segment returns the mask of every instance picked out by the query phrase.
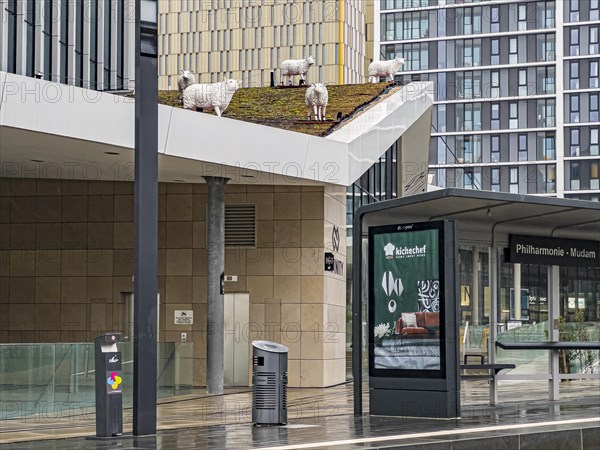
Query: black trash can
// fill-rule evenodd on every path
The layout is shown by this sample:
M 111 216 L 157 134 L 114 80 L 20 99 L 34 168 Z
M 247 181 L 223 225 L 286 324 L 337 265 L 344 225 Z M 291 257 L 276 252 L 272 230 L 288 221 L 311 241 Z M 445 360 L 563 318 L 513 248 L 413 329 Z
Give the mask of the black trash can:
M 278 343 L 266 341 L 253 341 L 253 368 L 252 377 L 253 383 L 252 424 L 257 425 L 287 425 L 287 418 L 288 348 Z

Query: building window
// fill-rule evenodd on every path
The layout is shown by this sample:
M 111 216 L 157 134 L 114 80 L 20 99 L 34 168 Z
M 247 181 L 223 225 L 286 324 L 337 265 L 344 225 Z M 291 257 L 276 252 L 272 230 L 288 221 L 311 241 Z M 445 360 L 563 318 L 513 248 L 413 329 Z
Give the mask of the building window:
M 27 46 L 26 55 L 26 75 L 32 77 L 34 76 L 36 41 L 35 36 L 36 14 L 36 4 L 35 0 L 27 0 L 27 9 L 25 17 L 26 37 Z M 10 33 L 9 38 L 10 40 Z
M 518 62 L 518 43 L 517 38 L 510 38 L 509 43 L 509 63 L 512 64 L 517 64 Z
M 495 163 L 500 162 L 500 137 L 496 135 L 492 136 L 491 137 L 491 162 Z
M 600 4 L 599 0 L 589 0 L 590 10 L 590 20 L 599 20 L 600 18 L 600 13 L 599 4 Z
M 537 101 L 538 117 L 538 127 L 555 127 L 555 101 L 552 99 L 545 99 Z
M 598 88 L 599 86 L 599 62 L 597 61 L 590 61 L 590 83 L 589 87 L 592 88 Z
M 580 0 L 569 0 L 570 3 L 569 8 L 569 21 L 572 22 L 578 22 L 579 20 L 579 4 Z
M 472 189 L 476 188 L 478 189 L 479 187 L 475 185 L 475 180 L 474 176 L 473 169 L 465 169 L 463 175 L 463 187 L 466 189 Z
M 599 27 L 595 26 L 597 27 L 590 27 L 589 32 L 589 54 L 597 54 L 599 51 Z
M 527 5 L 523 4 L 518 6 L 518 29 L 519 31 L 523 31 L 527 30 Z
M 555 137 L 553 133 L 538 133 L 538 159 L 545 160 L 555 160 Z
M 555 39 L 553 34 L 542 34 L 537 36 L 536 40 L 537 44 L 538 61 L 553 61 L 555 58 Z
M 512 193 L 517 193 L 519 192 L 518 179 L 518 167 L 511 167 L 510 169 L 509 188 L 509 192 Z
M 579 89 L 579 62 L 571 62 L 570 65 L 570 77 L 569 88 L 572 89 Z
M 579 190 L 580 188 L 580 163 L 578 162 L 571 162 L 570 167 L 570 186 L 571 190 Z
M 493 6 L 490 10 L 490 21 L 491 31 L 492 33 L 496 33 L 500 31 L 499 22 L 500 14 L 499 7 L 497 6 Z
M 600 189 L 600 179 L 599 168 L 600 164 L 597 162 L 592 162 L 590 168 L 590 189 Z
M 491 129 L 494 130 L 499 130 L 500 128 L 500 105 L 497 103 L 491 105 Z
M 537 2 L 537 16 L 538 28 L 542 29 L 553 28 L 555 27 L 555 2 Z
M 577 28 L 571 28 L 570 33 L 570 55 L 573 56 L 579 55 L 579 29 Z
M 599 120 L 599 95 L 597 94 L 590 94 L 589 100 L 590 102 L 590 109 L 589 122 L 598 122 Z
M 513 102 L 509 104 L 509 128 L 512 129 L 517 129 L 518 127 L 518 103 L 514 102 Z
M 104 58 L 103 64 L 104 68 L 104 75 L 103 79 L 104 89 L 107 90 L 111 89 L 111 76 L 112 66 L 111 62 L 112 32 L 112 19 L 111 0 L 105 0 L 104 3 Z M 185 46 L 182 46 L 182 52 Z M 184 36 L 183 32 L 181 36 Z
M 520 97 L 524 97 L 528 95 L 527 74 L 527 69 L 521 69 L 520 71 L 519 69 L 518 80 L 519 85 L 518 88 L 518 96 Z
M 579 156 L 580 156 L 580 130 L 577 128 L 573 128 L 571 129 L 570 138 L 570 156 L 574 157 Z
M 499 98 L 500 96 L 500 72 L 498 71 L 492 71 L 491 74 L 491 87 L 490 94 L 491 98 Z
M 54 18 L 53 13 L 52 0 L 45 0 L 43 8 L 44 14 L 43 13 L 44 23 L 43 29 L 44 53 L 44 63 L 43 68 L 45 80 L 52 80 L 52 74 L 53 47 L 52 42 Z
M 553 94 L 555 91 L 555 71 L 554 67 L 537 67 L 537 94 Z
M 570 116 L 569 118 L 571 123 L 576 123 L 580 122 L 580 102 L 579 95 L 577 94 L 574 94 L 570 95 Z
M 593 156 L 597 156 L 600 154 L 599 139 L 599 129 L 597 128 L 593 128 L 591 129 L 590 130 L 590 155 Z
M 463 41 L 460 40 L 456 41 L 457 60 L 456 62 L 458 67 L 472 67 L 481 65 L 481 39 L 467 39 Z
M 519 161 L 527 161 L 528 159 L 527 146 L 527 136 L 526 134 L 522 134 L 518 136 L 518 157 Z
M 457 19 L 458 23 L 457 29 L 462 32 L 461 34 L 465 35 L 480 34 L 482 30 L 481 9 L 480 7 L 476 7 L 472 8 L 464 8 L 463 13 L 458 15 Z
M 545 193 L 556 193 L 556 165 L 552 164 L 550 165 L 546 165 L 543 170 L 545 189 Z
M 446 130 L 446 105 L 438 105 L 437 108 L 437 128 L 438 132 L 445 132 Z
M 500 192 L 500 169 L 498 168 L 492 168 L 491 171 L 491 190 L 494 192 Z
M 6 7 L 6 11 L 8 16 L 7 33 L 7 53 L 8 59 L 7 70 L 11 73 L 16 73 L 17 65 L 17 0 L 9 0 Z
M 491 42 L 491 64 L 494 65 L 500 64 L 499 39 L 492 39 Z
M 90 25 L 90 46 L 89 50 L 90 66 L 90 71 L 89 78 L 90 88 L 94 90 L 98 88 L 98 76 L 97 72 L 98 50 L 98 0 L 91 0 L 89 12 L 90 18 L 89 27 Z

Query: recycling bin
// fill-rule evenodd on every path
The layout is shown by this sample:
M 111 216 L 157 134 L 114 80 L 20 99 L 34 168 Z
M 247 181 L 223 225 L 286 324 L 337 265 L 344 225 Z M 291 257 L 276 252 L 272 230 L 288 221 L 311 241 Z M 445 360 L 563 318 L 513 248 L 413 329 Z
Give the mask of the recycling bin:
M 100 336 L 95 339 L 95 388 L 96 410 L 96 437 L 101 438 L 109 438 L 123 435 L 122 392 L 122 368 L 121 353 L 117 348 L 117 342 L 121 341 L 121 333 L 111 333 Z
M 283 425 L 287 423 L 288 348 L 278 343 L 266 341 L 253 341 L 253 369 L 252 376 L 253 386 L 252 419 L 253 425 Z

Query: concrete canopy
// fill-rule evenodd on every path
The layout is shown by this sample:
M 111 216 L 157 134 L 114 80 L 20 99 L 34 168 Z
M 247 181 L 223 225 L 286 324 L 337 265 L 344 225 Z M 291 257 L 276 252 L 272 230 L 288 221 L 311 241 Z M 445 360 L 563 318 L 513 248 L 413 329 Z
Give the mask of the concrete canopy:
M 386 150 L 423 117 L 429 118 L 434 96 L 431 82 L 410 83 L 392 95 L 381 99 L 337 131 L 324 138 L 241 121 L 188 111 L 159 104 L 159 180 L 165 182 L 179 181 L 197 183 L 202 181 L 201 176 L 222 176 L 230 178 L 232 183 L 279 184 L 350 185 L 384 154 Z M 134 119 L 134 100 L 106 93 L 0 72 L 0 156 L 3 167 L 1 176 L 112 180 L 133 180 Z M 420 139 L 405 147 L 415 146 L 410 156 L 418 154 L 418 159 L 410 162 L 419 166 L 427 165 L 429 132 Z M 57 165 L 52 172 L 50 164 Z

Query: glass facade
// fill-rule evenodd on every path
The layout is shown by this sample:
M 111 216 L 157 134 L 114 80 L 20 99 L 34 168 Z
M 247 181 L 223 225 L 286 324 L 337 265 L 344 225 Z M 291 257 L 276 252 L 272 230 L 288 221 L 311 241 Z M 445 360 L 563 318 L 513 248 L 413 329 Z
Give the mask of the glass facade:
M 576 2 L 576 11 L 571 11 L 571 2 L 545 1 L 509 2 L 498 4 L 480 1 L 428 0 L 381 0 L 378 40 L 379 59 L 402 57 L 407 61 L 396 78 L 402 81 L 432 80 L 437 91 L 430 148 L 430 172 L 438 186 L 497 190 L 522 193 L 588 198 L 596 198 L 600 192 L 596 187 L 593 161 L 573 165 L 568 159 L 598 157 L 599 100 L 598 95 L 600 61 L 598 6 L 596 1 Z M 578 129 L 578 143 L 572 144 L 574 126 Z M 556 173 L 565 173 L 559 180 Z M 558 86 L 556 79 L 564 80 Z M 561 40 L 562 48 L 556 49 Z
M 0 34 L 7 42 L 0 49 L 0 70 L 62 83 L 99 90 L 120 90 L 129 88 L 129 83 L 134 74 L 132 47 L 129 42 L 134 37 L 132 16 L 133 0 L 91 0 L 87 1 L 57 0 L 6 0 L 0 6 L 3 10 Z

